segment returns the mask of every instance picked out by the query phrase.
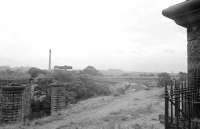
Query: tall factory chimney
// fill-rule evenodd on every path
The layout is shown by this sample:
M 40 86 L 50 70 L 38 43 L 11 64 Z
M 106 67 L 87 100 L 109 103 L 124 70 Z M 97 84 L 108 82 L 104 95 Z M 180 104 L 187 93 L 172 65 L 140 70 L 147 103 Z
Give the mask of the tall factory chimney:
M 51 49 L 49 49 L 49 71 L 51 71 Z

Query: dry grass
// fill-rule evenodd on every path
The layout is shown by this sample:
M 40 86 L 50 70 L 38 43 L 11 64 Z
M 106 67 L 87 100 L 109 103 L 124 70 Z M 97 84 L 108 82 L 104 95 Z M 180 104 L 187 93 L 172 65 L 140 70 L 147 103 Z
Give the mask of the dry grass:
M 70 127 L 67 125 L 61 126 L 55 129 L 161 129 L 155 125 L 151 124 L 153 125 L 148 125 L 145 123 L 141 123 L 143 124 L 139 123 L 127 125 L 125 125 L 118 123 L 120 124 L 116 123 L 110 123 L 108 124 L 102 125 L 96 126 L 98 125 L 93 126 L 81 127 L 80 125 L 76 125 L 72 127 L 70 125 Z
M 52 116 L 38 120 L 34 125 L 33 121 L 30 126 L 15 126 L 15 128 L 4 128 L 7 129 L 162 129 L 165 127 L 158 121 L 158 115 L 164 111 L 163 104 L 163 100 L 159 97 L 163 90 L 159 88 L 156 89 L 135 91 L 131 90 L 127 92 L 123 95 L 117 97 L 111 96 L 104 96 L 88 99 L 71 106 L 71 107 L 61 113 L 61 115 L 56 116 Z

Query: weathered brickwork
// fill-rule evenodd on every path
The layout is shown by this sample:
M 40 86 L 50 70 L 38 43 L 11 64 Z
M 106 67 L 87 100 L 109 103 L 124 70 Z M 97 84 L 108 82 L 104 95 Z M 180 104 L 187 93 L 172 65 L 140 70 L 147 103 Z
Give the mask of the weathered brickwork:
M 29 114 L 30 114 L 30 88 L 29 86 L 19 85 L 11 86 L 13 85 L 9 85 L 5 86 L 1 86 L 0 89 L 0 115 L 0 123 L 14 123 L 22 121 L 25 119 L 27 119 Z
M 187 47 L 188 55 L 188 85 L 191 87 L 199 87 L 200 81 L 200 27 L 198 24 L 197 26 L 193 26 L 188 28 L 188 43 Z
M 65 100 L 66 102 L 65 97 L 65 89 L 64 85 L 60 84 L 54 84 L 52 85 L 51 86 L 51 114 L 53 114 L 58 111 L 62 110 L 65 106 Z

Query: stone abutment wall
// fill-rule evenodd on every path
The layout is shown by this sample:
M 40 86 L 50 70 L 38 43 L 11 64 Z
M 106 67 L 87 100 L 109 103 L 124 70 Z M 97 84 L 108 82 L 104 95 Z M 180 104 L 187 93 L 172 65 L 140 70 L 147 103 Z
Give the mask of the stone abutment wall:
M 51 88 L 51 114 L 57 113 L 56 112 L 61 110 L 64 109 L 66 101 L 65 98 L 66 100 L 65 95 L 65 89 L 64 85 L 52 85 Z
M 199 88 L 200 86 L 200 25 L 197 25 L 193 26 L 187 28 L 188 34 L 187 32 L 188 36 L 188 42 L 187 46 L 188 56 L 188 84 L 190 87 Z
M 30 113 L 30 87 L 26 85 L 4 85 L 2 86 L 1 84 L 0 89 L 0 123 L 14 123 L 22 121 L 25 119 L 27 119 Z

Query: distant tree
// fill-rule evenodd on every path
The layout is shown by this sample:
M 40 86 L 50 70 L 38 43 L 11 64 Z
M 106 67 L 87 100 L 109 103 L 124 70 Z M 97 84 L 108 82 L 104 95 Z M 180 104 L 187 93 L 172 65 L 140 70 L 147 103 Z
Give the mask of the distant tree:
M 170 83 L 171 79 L 171 78 L 169 74 L 170 73 L 162 72 L 164 73 L 159 73 L 158 76 L 158 86 L 161 87 L 162 87 Z
M 29 69 L 28 72 L 31 76 L 32 78 L 36 78 L 38 75 L 42 74 L 46 74 L 47 72 L 47 71 L 39 69 L 40 68 L 38 68 L 33 67 Z
M 4 71 L 10 69 L 12 69 L 8 66 L 0 66 L 0 71 Z
M 154 76 L 154 74 L 152 73 L 143 73 L 141 74 L 138 75 L 142 77 L 147 77 Z
M 63 82 L 70 82 L 75 81 L 78 75 L 77 74 L 70 71 L 54 71 L 53 74 L 53 78 L 58 81 Z
M 179 82 L 186 81 L 187 75 L 187 73 L 183 72 L 179 72 L 178 76 L 178 80 L 181 81 Z
M 19 71 L 15 71 L 10 69 L 8 69 L 0 71 L 0 79 L 8 79 L 17 80 L 21 80 L 22 78 L 22 80 L 26 79 L 30 79 L 30 75 L 27 73 Z
M 95 67 L 91 66 L 88 66 L 84 69 L 83 70 L 81 73 L 85 74 L 94 75 L 94 76 L 97 75 L 101 75 L 101 74 Z
M 126 73 L 122 74 L 122 76 L 130 76 L 130 74 L 129 73 Z

